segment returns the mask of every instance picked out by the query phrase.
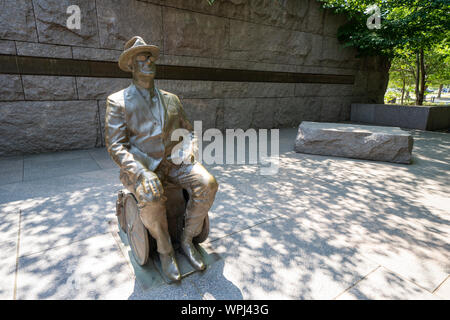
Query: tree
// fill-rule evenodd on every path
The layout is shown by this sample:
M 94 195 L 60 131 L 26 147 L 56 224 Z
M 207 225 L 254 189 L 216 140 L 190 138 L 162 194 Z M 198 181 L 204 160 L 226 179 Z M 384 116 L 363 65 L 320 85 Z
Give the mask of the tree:
M 396 88 L 401 87 L 401 104 L 404 104 L 405 97 L 405 93 L 408 92 L 409 97 L 410 86 L 414 83 L 415 73 L 414 69 L 415 61 L 409 53 L 403 52 L 402 54 L 398 54 L 392 61 L 390 71 L 390 84 L 393 84 Z
M 416 104 L 422 105 L 426 88 L 427 72 L 426 52 L 430 52 L 434 47 L 450 41 L 450 21 L 448 17 L 450 13 L 450 0 L 317 0 L 322 2 L 324 8 L 328 8 L 337 13 L 345 13 L 348 17 L 348 22 L 338 29 L 338 38 L 344 45 L 357 48 L 360 55 L 381 55 L 392 59 L 406 53 L 405 59 L 410 59 L 411 54 L 415 55 Z M 367 24 L 368 16 L 363 13 L 374 4 L 379 10 L 381 22 L 380 28 L 373 28 L 369 29 Z
M 439 46 L 437 46 L 427 54 L 426 61 L 428 61 L 426 68 L 426 72 L 428 77 L 427 82 L 434 86 L 439 87 L 438 98 L 442 97 L 441 96 L 442 90 L 444 85 L 450 85 L 450 46 L 444 43 Z

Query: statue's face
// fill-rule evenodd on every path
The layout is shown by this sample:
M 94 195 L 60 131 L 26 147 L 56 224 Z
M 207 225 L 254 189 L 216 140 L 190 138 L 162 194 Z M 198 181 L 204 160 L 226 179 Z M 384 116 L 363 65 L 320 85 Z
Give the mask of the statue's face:
M 133 68 L 132 66 L 134 78 L 135 77 L 143 79 L 147 79 L 154 78 L 155 76 L 156 71 L 155 58 L 150 52 L 144 52 L 135 56 L 133 60 Z

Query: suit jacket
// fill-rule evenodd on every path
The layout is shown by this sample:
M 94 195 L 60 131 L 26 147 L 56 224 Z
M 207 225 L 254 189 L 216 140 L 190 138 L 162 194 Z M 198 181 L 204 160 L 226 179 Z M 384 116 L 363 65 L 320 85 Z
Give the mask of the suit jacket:
M 171 134 L 175 129 L 182 128 L 192 132 L 193 128 L 188 120 L 178 97 L 174 94 L 155 88 L 158 101 L 163 105 L 162 123 L 155 116 L 148 103 L 139 92 L 135 85 L 131 84 L 128 88 L 117 92 L 107 97 L 107 104 L 105 124 L 105 141 L 107 149 L 111 157 L 121 169 L 120 179 L 127 188 L 133 191 L 139 176 L 145 170 L 154 171 L 164 158 L 170 158 L 172 150 L 179 141 L 171 141 Z

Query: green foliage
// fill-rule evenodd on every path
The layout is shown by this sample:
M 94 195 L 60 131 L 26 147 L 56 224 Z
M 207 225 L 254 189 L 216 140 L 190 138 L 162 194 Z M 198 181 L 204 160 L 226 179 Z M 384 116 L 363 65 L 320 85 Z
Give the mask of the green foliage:
M 328 8 L 337 13 L 346 13 L 349 22 L 338 29 L 338 38 L 344 45 L 358 48 L 360 55 L 383 55 L 394 58 L 397 49 L 408 49 L 415 52 L 419 49 L 425 49 L 430 48 L 437 43 L 441 43 L 444 39 L 448 38 L 450 26 L 450 0 L 319 0 L 324 8 Z M 368 14 L 364 14 L 366 9 L 375 4 L 380 9 L 381 17 L 381 29 L 371 29 L 367 27 Z
M 450 85 L 450 45 L 447 43 L 442 43 L 429 50 L 426 53 L 426 65 L 428 80 L 430 84 L 435 86 L 444 85 Z
M 387 103 L 391 103 L 389 102 L 393 99 L 398 99 L 398 93 L 397 95 L 394 91 L 390 91 L 386 93 L 384 99 L 386 104 Z
M 323 7 L 338 13 L 344 13 L 348 18 L 348 22 L 338 29 L 337 36 L 344 46 L 357 48 L 359 55 L 382 55 L 391 59 L 390 85 L 410 90 L 411 85 L 415 86 L 416 104 L 422 105 L 428 84 L 445 84 L 449 82 L 450 76 L 449 50 L 450 36 L 450 0 L 319 0 Z M 372 12 L 367 9 L 375 4 L 379 10 L 381 21 L 379 28 L 369 28 L 367 22 Z

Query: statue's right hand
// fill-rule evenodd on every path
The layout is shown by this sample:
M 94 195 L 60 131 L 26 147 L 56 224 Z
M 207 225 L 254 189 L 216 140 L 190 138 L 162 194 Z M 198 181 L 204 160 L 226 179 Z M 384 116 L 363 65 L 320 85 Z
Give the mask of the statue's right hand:
M 164 191 L 161 182 L 156 174 L 147 170 L 140 175 L 136 189 L 136 193 L 140 194 L 144 193 L 144 197 L 150 194 L 152 195 L 154 200 L 158 200 L 162 198 Z

